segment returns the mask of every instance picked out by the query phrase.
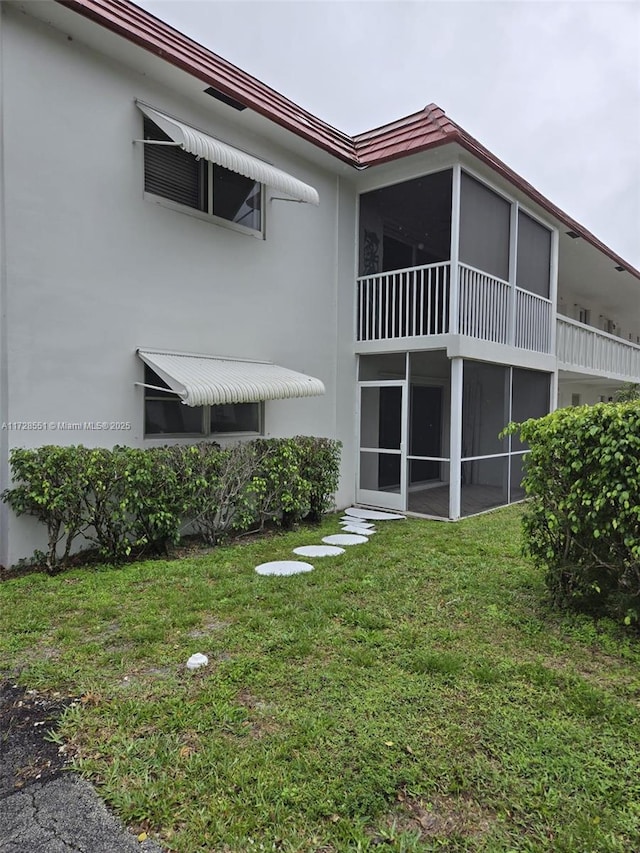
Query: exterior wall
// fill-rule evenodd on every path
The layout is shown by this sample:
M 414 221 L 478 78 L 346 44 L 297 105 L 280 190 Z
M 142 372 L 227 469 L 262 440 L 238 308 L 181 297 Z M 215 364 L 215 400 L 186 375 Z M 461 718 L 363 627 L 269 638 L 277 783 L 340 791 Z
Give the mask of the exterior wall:
M 6 308 L 7 298 L 6 232 L 5 213 L 5 188 L 4 123 L 4 90 L 5 86 L 4 63 L 4 14 L 0 5 L 0 420 L 5 416 L 8 392 L 8 321 Z M 7 430 L 0 429 L 0 493 L 9 485 L 8 454 L 9 435 Z M 0 565 L 2 565 L 3 553 L 3 543 L 6 539 L 6 535 L 10 514 L 8 506 L 0 500 Z
M 615 396 L 616 392 L 622 386 L 619 384 L 594 384 L 587 381 L 582 382 L 573 380 L 564 380 L 560 378 L 558 386 L 558 408 L 562 408 L 574 405 L 592 405 L 602 402 L 608 401 Z M 578 394 L 579 400 L 575 399 Z
M 270 360 L 323 379 L 328 393 L 324 397 L 270 402 L 265 407 L 265 434 L 274 436 L 306 433 L 339 438 L 344 444 L 339 506 L 354 499 L 357 448 L 355 351 L 363 353 L 445 349 L 460 379 L 461 358 L 547 371 L 558 381 L 554 326 L 549 353 L 457 334 L 355 343 L 354 284 L 358 274 L 358 191 L 366 192 L 452 167 L 459 181 L 460 167 L 511 200 L 514 223 L 517 203 L 552 229 L 551 300 L 555 305 L 558 261 L 558 227 L 540 207 L 457 145 L 447 145 L 358 173 L 283 131 L 261 135 L 255 114 L 243 130 L 243 115 L 203 95 L 184 97 L 173 68 L 141 64 L 146 74 L 104 55 L 12 6 L 0 5 L 1 106 L 4 127 L 0 153 L 0 417 L 4 423 L 42 424 L 45 429 L 3 430 L 0 435 L 0 490 L 8 484 L 7 454 L 12 447 L 49 443 L 109 446 L 119 442 L 141 447 L 166 442 L 165 437 L 147 441 L 143 434 L 143 390 L 133 384 L 143 379 L 143 367 L 134 350 L 146 347 Z M 131 142 L 142 137 L 142 116 L 134 102 L 138 98 L 269 162 L 319 189 L 320 208 L 274 200 L 267 188 L 264 216 L 266 239 L 262 240 L 143 199 L 143 146 Z M 640 332 L 640 303 L 629 286 L 621 303 L 615 287 L 596 286 L 612 272 L 590 266 L 591 254 L 585 263 L 561 265 L 561 299 L 590 309 L 621 325 L 623 335 Z M 42 546 L 35 523 L 15 518 L 0 504 L 0 564 L 8 564 Z M 614 395 L 615 387 L 560 378 L 559 405 L 571 405 L 572 394 L 580 393 L 582 404 Z M 48 425 L 91 421 L 129 423 L 129 430 L 69 430 Z M 460 417 L 461 389 L 458 382 L 455 400 L 446 398 L 445 431 Z M 382 237 L 381 221 L 373 214 L 359 225 Z M 458 222 L 452 222 L 452 269 L 457 267 Z M 515 243 L 512 236 L 509 280 L 515 283 Z M 461 447 L 446 450 L 460 465 Z
M 626 305 L 622 304 L 615 306 L 608 304 L 601 298 L 597 298 L 590 294 L 580 293 L 563 288 L 558 300 L 558 313 L 571 319 L 581 322 L 581 309 L 589 310 L 589 325 L 623 340 L 636 344 L 640 344 L 640 325 L 639 312 L 632 307 L 629 311 Z M 640 303 L 640 294 L 636 298 Z
M 343 439 L 345 464 L 338 501 L 343 504 L 353 499 L 353 388 L 356 361 L 353 356 L 354 190 L 334 175 L 255 136 L 241 135 L 232 121 L 237 114 L 228 107 L 229 121 L 213 118 L 221 109 L 184 100 L 166 88 L 13 9 L 4 8 L 2 25 L 6 230 L 8 386 L 2 421 L 43 423 L 98 421 L 131 423 L 127 431 L 20 430 L 7 432 L 8 449 L 50 443 L 107 446 L 119 443 L 143 446 L 167 441 L 143 438 L 143 391 L 133 383 L 143 380 L 143 365 L 134 352 L 142 347 L 263 359 L 321 378 L 328 392 L 323 397 L 267 402 L 264 434 L 278 436 L 306 433 Z M 143 146 L 131 142 L 142 137 L 142 117 L 134 102 L 136 97 L 282 168 L 319 189 L 320 208 L 266 198 L 265 217 L 266 239 L 261 240 L 143 199 Z M 12 520 L 10 545 L 4 535 L 0 563 L 10 564 L 39 547 L 31 520 Z

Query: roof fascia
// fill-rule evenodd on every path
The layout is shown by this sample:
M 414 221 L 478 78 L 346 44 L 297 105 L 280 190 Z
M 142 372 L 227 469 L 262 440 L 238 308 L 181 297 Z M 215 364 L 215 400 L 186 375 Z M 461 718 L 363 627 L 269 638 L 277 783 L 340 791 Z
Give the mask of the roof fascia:
M 534 202 L 639 280 L 640 272 L 554 204 L 432 104 L 427 109 L 446 136 L 408 150 L 392 151 L 389 155 L 373 156 L 368 160 L 364 150 L 374 134 L 381 138 L 416 119 L 416 113 L 383 127 L 351 137 L 335 129 L 263 83 L 127 0 L 53 0 L 59 4 L 110 30 L 245 105 L 264 117 L 318 147 L 339 160 L 357 169 L 366 169 L 454 142 L 460 145 L 531 198 Z
M 459 128 L 459 134 L 458 143 L 476 158 L 480 160 L 518 189 L 569 230 L 574 232 L 632 275 L 640 281 L 640 271 L 608 247 L 586 228 L 568 215 L 538 191 L 528 182 L 515 172 L 478 142 Z
M 58 4 L 67 8 L 124 38 L 230 97 L 268 119 L 350 165 L 354 165 L 356 159 L 353 139 L 320 119 L 253 77 L 134 4 L 120 0 L 54 0 Z

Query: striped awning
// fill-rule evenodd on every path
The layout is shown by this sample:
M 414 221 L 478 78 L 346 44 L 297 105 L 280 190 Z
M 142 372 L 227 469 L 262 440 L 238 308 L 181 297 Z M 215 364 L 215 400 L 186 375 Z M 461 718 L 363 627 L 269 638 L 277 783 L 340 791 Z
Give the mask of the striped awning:
M 138 101 L 137 107 L 176 143 L 187 152 L 284 193 L 296 200 L 318 205 L 319 199 L 317 190 L 283 171 L 263 161 L 188 125 L 164 114 Z
M 325 387 L 321 380 L 268 362 L 154 350 L 138 349 L 138 355 L 169 387 L 172 391 L 180 396 L 184 404 L 191 406 L 254 402 L 321 395 L 325 393 Z

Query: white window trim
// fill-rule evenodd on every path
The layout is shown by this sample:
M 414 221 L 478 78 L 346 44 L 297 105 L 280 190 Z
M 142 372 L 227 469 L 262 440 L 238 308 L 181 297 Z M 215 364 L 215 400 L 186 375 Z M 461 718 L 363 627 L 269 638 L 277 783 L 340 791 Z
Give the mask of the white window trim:
M 261 201 L 260 216 L 261 226 L 260 230 L 251 228 L 216 215 L 211 212 L 213 207 L 213 168 L 214 164 L 207 160 L 207 190 L 209 211 L 202 211 L 150 192 L 144 189 L 145 181 L 145 146 L 154 141 L 141 139 L 140 154 L 141 183 L 143 188 L 143 200 L 182 214 L 188 215 L 201 220 L 256 239 L 266 240 L 267 200 L 266 185 L 260 182 L 260 197 Z
M 150 202 L 173 211 L 191 216 L 207 223 L 216 225 L 259 240 L 265 240 L 265 223 L 266 217 L 264 200 L 265 196 L 265 187 L 261 184 L 261 223 L 262 227 L 260 231 L 246 227 L 239 223 L 234 222 L 204 211 L 184 205 L 161 196 L 143 190 L 143 197 L 144 201 Z
M 243 438 L 260 438 L 265 436 L 264 426 L 265 422 L 265 405 L 264 401 L 257 402 L 258 408 L 258 431 L 211 432 L 211 406 L 205 405 L 197 407 L 203 409 L 201 422 L 203 431 L 192 433 L 181 432 L 177 433 L 147 433 L 144 429 L 146 425 L 146 400 L 160 400 L 162 397 L 149 397 L 145 394 L 143 398 L 143 437 L 145 441 L 152 440 L 171 440 L 184 439 L 188 441 L 199 440 L 209 440 Z

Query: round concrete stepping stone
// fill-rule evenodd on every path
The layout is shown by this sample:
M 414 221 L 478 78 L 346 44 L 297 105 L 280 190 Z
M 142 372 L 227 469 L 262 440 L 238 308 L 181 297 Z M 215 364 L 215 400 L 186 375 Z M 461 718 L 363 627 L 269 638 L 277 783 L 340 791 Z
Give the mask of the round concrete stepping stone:
M 258 565 L 254 570 L 260 575 L 274 575 L 287 576 L 311 571 L 315 568 L 308 563 L 300 561 L 273 561 Z
M 343 525 L 342 529 L 344 533 L 362 535 L 368 537 L 376 533 L 376 530 L 364 528 L 358 525 Z
M 368 537 L 363 535 L 345 534 L 336 534 L 323 537 L 322 541 L 328 544 L 341 546 L 344 545 L 348 546 L 361 544 L 368 542 Z
M 336 556 L 345 553 L 345 549 L 336 546 L 328 545 L 309 545 L 305 546 L 300 546 L 293 549 L 294 553 L 302 556 L 313 557 L 317 557 Z
M 347 524 L 356 525 L 365 529 L 373 529 L 375 526 L 371 523 L 353 516 L 343 516 L 340 520 L 340 524 Z
M 404 520 L 407 518 L 404 515 L 398 514 L 375 510 L 369 510 L 352 507 L 345 510 L 345 513 L 354 517 L 366 520 Z

